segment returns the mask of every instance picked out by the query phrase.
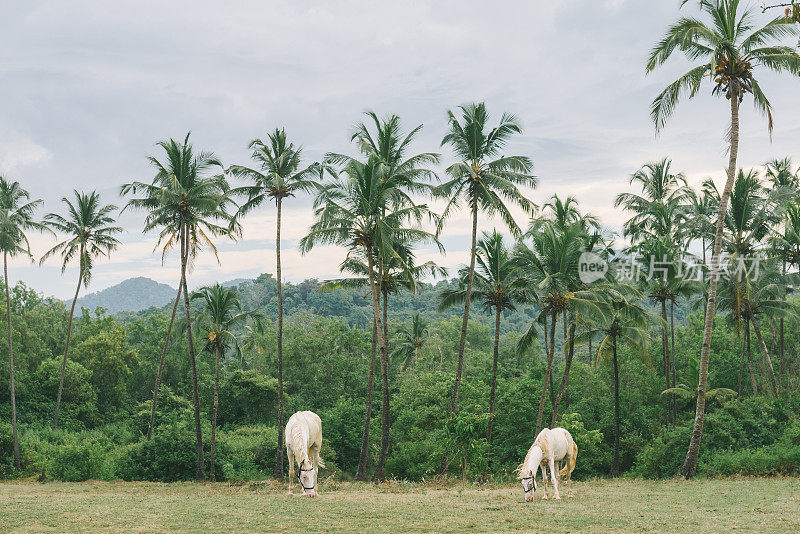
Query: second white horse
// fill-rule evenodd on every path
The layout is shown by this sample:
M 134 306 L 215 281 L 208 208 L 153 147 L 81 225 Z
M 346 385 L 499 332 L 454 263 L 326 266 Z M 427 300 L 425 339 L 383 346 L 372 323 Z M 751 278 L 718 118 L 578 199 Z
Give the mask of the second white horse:
M 533 501 L 536 488 L 535 478 L 540 467 L 542 468 L 544 491 L 543 499 L 547 499 L 546 468 L 550 473 L 551 481 L 555 489 L 554 500 L 560 500 L 558 479 L 566 474 L 568 485 L 568 497 L 572 498 L 571 481 L 571 474 L 575 467 L 578 448 L 569 432 L 563 428 L 549 429 L 545 428 L 538 435 L 528 452 L 524 461 L 519 467 L 519 473 L 518 477 L 522 482 L 526 502 Z M 564 468 L 556 474 L 560 460 L 566 461 Z

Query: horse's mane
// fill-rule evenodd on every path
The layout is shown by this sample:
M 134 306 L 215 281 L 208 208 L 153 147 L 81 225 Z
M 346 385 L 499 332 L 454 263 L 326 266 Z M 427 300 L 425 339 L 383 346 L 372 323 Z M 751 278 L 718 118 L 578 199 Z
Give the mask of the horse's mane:
M 290 429 L 290 441 L 293 451 L 297 457 L 299 462 L 301 462 L 308 458 L 307 453 L 307 443 L 305 447 L 303 444 L 304 438 L 301 426 L 296 419 Z
M 546 435 L 550 430 L 546 428 L 541 431 L 532 445 L 529 449 L 523 462 L 517 467 L 516 471 L 518 474 L 518 478 L 522 478 L 522 470 L 528 463 L 535 447 L 538 447 L 542 451 L 543 455 L 546 454 L 549 449 L 549 441 Z

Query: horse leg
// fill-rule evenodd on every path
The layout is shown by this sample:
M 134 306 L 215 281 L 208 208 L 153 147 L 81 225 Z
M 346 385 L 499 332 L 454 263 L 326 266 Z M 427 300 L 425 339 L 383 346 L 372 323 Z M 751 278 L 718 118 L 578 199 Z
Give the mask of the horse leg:
M 293 488 L 292 482 L 293 484 L 294 461 L 293 454 L 291 448 L 287 447 L 288 466 L 289 478 L 289 491 L 291 492 Z
M 549 465 L 551 480 L 555 490 L 554 493 L 554 500 L 558 501 L 562 500 L 559 493 L 558 482 L 556 475 L 556 471 L 554 459 L 551 458 L 549 461 Z
M 548 499 L 547 492 L 547 472 L 545 464 L 541 464 L 542 477 L 543 495 L 542 500 L 546 500 Z

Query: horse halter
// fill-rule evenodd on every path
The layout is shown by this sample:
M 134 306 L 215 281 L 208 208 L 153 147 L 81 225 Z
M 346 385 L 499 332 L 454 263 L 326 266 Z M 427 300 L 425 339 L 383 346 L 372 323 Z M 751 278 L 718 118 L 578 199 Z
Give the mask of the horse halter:
M 531 492 L 535 492 L 536 488 L 535 478 L 535 474 L 527 477 L 522 477 L 521 479 L 523 482 L 523 486 L 524 492 L 526 495 Z M 527 480 L 532 480 L 533 482 L 531 485 L 530 489 L 525 489 L 524 481 L 526 481 Z
M 314 486 L 313 486 L 309 488 L 305 487 L 305 486 L 302 480 L 301 475 L 302 472 L 312 471 L 314 470 L 313 466 L 309 469 L 303 469 L 302 465 L 300 465 L 298 469 L 297 476 L 299 483 L 305 492 L 306 491 L 310 491 L 315 490 L 316 483 Z

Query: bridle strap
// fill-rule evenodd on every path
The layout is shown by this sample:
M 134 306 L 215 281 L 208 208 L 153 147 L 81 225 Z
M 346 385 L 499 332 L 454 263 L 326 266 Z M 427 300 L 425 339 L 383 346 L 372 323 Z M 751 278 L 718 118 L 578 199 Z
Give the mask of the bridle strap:
M 530 489 L 523 490 L 525 494 L 535 491 L 535 482 L 534 485 L 532 485 Z M 535 475 L 534 475 L 526 477 L 522 477 L 521 480 L 524 481 L 528 480 L 535 479 Z
M 313 486 L 309 488 L 304 485 L 301 476 L 301 472 L 305 472 L 312 471 L 314 470 L 313 466 L 311 469 L 303 469 L 302 466 L 299 466 L 297 474 L 297 476 L 299 483 L 303 489 L 303 490 L 307 491 L 314 490 L 316 486 L 316 485 Z

